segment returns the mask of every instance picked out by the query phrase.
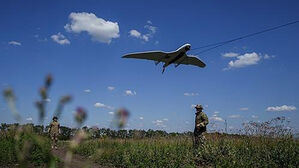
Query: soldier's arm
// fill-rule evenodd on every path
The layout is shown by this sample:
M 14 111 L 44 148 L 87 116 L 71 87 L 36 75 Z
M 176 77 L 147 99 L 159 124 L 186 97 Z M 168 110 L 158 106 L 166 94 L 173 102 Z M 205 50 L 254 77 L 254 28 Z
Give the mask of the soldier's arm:
M 201 127 L 201 123 L 197 120 L 195 121 L 196 123 L 196 127 L 199 129 Z
M 208 118 L 206 114 L 204 114 L 203 117 L 204 121 L 201 123 L 205 126 L 207 126 L 209 122 Z
M 50 123 L 48 131 L 49 134 L 50 132 L 52 127 L 52 123 Z
M 199 124 L 200 127 L 204 127 L 208 125 L 209 121 L 208 122 L 208 118 L 206 114 L 203 114 L 202 119 L 203 117 L 203 121 L 200 123 Z
M 61 133 L 60 124 L 58 124 L 58 131 L 60 135 Z

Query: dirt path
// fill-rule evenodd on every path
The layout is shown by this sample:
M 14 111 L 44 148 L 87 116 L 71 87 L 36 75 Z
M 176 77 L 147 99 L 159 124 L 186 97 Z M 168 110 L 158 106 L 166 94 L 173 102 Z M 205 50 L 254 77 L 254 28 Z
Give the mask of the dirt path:
M 69 167 L 72 168 L 108 168 L 103 166 L 98 165 L 95 163 L 91 161 L 87 158 L 84 158 L 84 157 L 77 154 L 73 154 L 71 163 Z M 65 158 L 67 151 L 64 147 L 61 147 L 57 149 L 52 149 L 52 154 L 61 160 L 62 162 L 61 161 L 58 165 L 58 167 L 63 167 Z

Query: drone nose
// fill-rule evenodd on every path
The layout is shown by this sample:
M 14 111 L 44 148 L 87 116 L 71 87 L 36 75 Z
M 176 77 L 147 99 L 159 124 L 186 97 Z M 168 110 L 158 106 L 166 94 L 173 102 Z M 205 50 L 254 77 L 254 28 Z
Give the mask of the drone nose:
M 190 46 L 186 46 L 185 49 L 187 51 L 191 50 L 190 49 Z

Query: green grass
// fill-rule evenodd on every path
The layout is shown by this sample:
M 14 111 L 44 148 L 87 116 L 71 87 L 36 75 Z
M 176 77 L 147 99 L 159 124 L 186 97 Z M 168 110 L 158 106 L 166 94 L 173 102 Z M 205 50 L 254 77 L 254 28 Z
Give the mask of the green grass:
M 73 150 L 74 152 L 91 159 L 100 165 L 115 167 L 171 167 L 246 167 L 269 167 L 273 168 L 288 167 L 298 167 L 299 155 L 299 141 L 291 138 L 277 138 L 246 136 L 238 136 L 215 134 L 208 134 L 206 142 L 204 146 L 195 151 L 192 146 L 192 139 L 187 136 L 172 136 L 160 138 L 126 139 L 118 139 L 106 138 L 86 141 Z M 32 165 L 44 166 L 52 164 L 53 158 L 50 153 L 50 138 L 38 135 L 25 129 L 17 134 L 13 131 L 0 132 L 0 165 L 9 165 L 18 163 L 21 165 Z M 61 141 L 62 146 L 67 146 L 69 142 Z
M 16 133 L 16 130 L 10 130 L 6 132 L 1 132 L 0 141 L 0 161 L 1 165 L 5 165 L 14 164 L 18 163 L 25 166 L 29 164 L 32 165 L 49 165 L 53 155 L 50 154 L 50 139 L 46 137 L 36 135 L 36 134 L 29 130 L 25 129 L 22 132 Z
M 121 167 L 195 167 L 194 163 L 192 159 L 193 155 L 191 147 L 190 141 L 181 139 L 180 141 L 173 139 L 169 141 L 162 139 L 156 139 L 134 140 L 120 140 L 104 139 L 106 140 L 89 141 L 81 145 L 76 149 L 76 153 L 86 156 L 91 156 L 94 161 L 103 165 Z
M 3 135 L 1 135 L 0 140 L 0 163 L 3 164 L 15 163 L 16 159 L 17 161 L 16 154 L 14 147 L 15 143 L 13 138 L 8 138 Z
M 132 139 L 128 140 L 116 139 L 111 139 L 91 140 L 86 142 L 78 147 L 75 152 L 81 155 L 90 157 L 96 162 L 102 165 L 121 167 L 195 167 L 198 165 L 205 167 L 269 167 L 273 168 L 284 167 L 295 167 L 298 165 L 299 155 L 298 157 L 299 145 L 298 140 L 283 138 L 279 139 L 275 138 L 236 136 L 238 137 L 227 136 L 209 135 L 206 142 L 205 146 L 199 149 L 195 155 L 192 146 L 192 142 L 191 138 L 182 138 L 178 137 L 154 139 L 142 139 L 136 140 Z

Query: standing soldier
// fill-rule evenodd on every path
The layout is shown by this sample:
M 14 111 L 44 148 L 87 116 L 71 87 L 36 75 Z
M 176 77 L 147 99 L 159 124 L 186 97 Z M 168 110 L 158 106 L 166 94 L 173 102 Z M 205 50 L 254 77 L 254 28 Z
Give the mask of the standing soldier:
M 58 121 L 58 119 L 55 115 L 53 118 L 53 120 L 50 124 L 49 132 L 51 137 L 52 143 L 52 150 L 53 148 L 57 149 L 57 146 L 58 136 L 60 132 L 60 125 Z
M 204 143 L 205 138 L 204 135 L 206 131 L 206 127 L 208 124 L 209 123 L 207 115 L 202 111 L 203 109 L 202 105 L 197 105 L 195 106 L 196 112 L 195 122 L 194 137 L 194 146 L 195 150 L 197 150 L 200 144 L 202 146 Z

